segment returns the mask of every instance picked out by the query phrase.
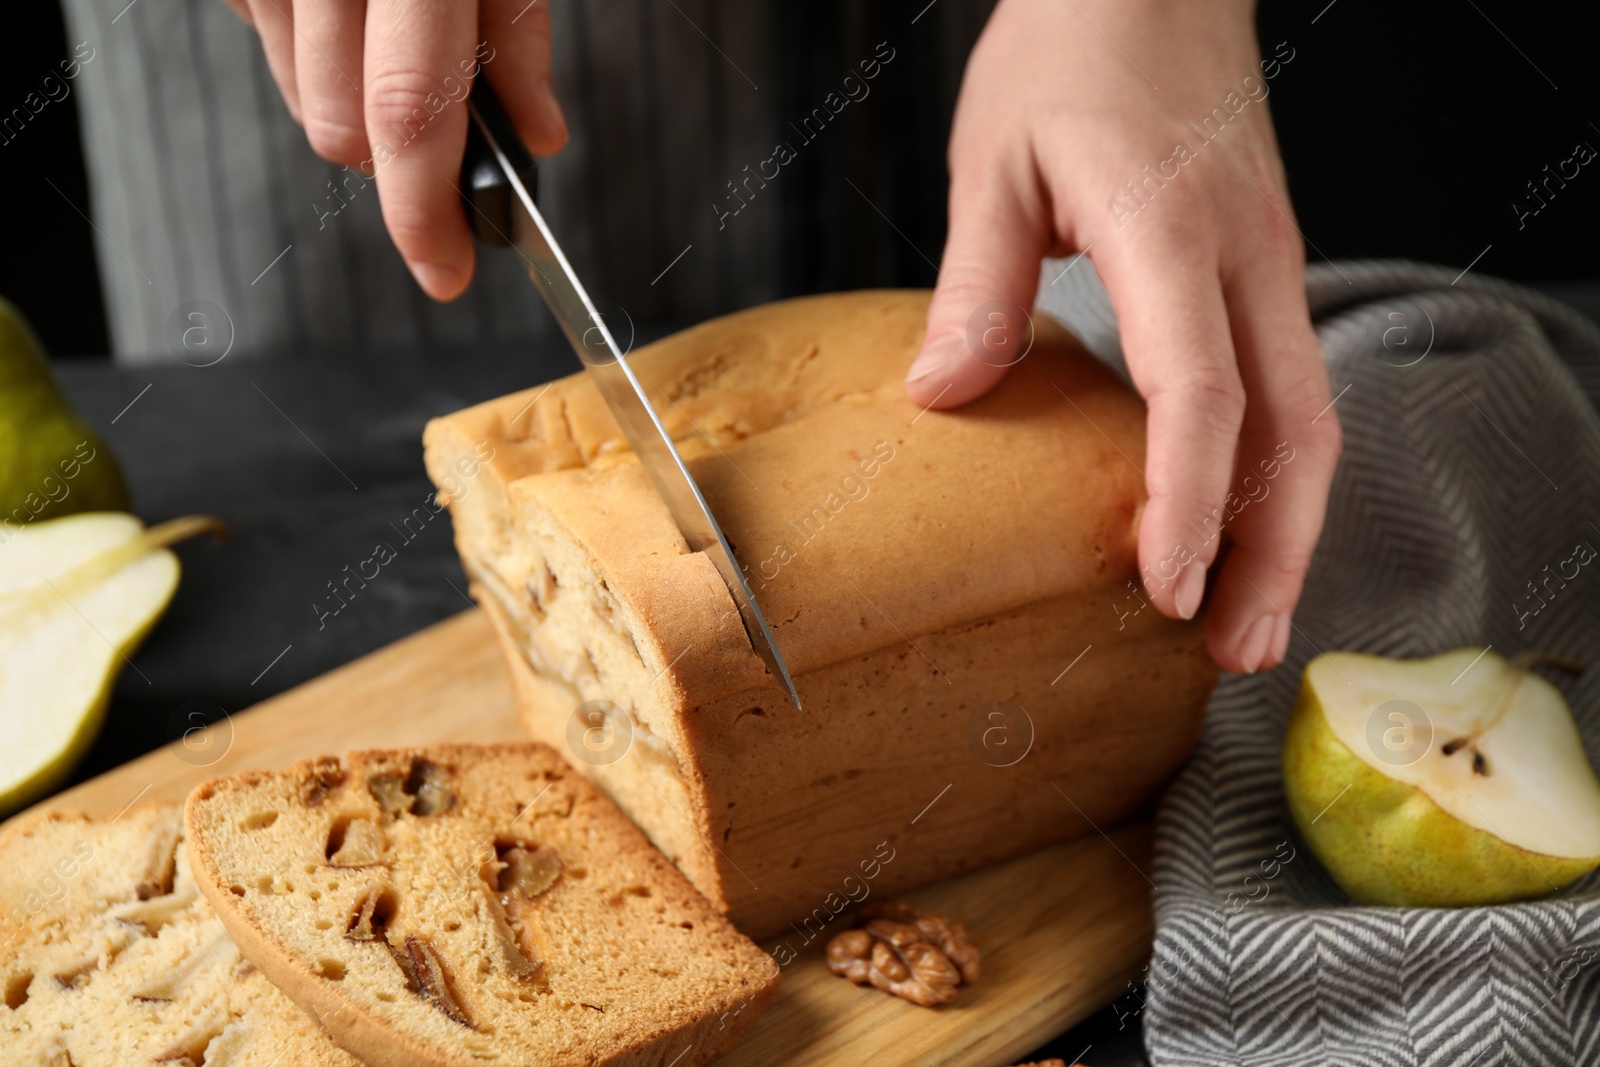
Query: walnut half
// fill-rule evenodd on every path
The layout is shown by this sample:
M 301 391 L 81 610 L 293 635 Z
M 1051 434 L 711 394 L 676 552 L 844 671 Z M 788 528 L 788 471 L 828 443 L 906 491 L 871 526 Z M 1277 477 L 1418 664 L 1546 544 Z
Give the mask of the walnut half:
M 951 921 L 942 915 L 927 914 L 901 902 L 880 902 L 864 906 L 858 914 L 857 921 L 870 931 L 874 921 L 887 920 L 915 926 L 924 940 L 937 946 L 960 971 L 962 981 L 967 984 L 975 983 L 980 977 L 980 952 L 969 940 L 963 924 Z
M 826 952 L 829 969 L 857 984 L 868 984 L 926 1007 L 954 1002 L 959 984 L 974 981 L 979 977 L 979 951 L 967 940 L 964 926 L 937 915 L 925 915 L 904 904 L 890 903 L 865 907 L 857 917 L 863 927 L 841 933 L 831 940 Z

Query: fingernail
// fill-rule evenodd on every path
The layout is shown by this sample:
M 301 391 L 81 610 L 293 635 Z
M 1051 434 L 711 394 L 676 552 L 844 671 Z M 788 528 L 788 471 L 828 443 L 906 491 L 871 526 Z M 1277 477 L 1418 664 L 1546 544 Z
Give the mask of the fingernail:
M 1253 674 L 1260 668 L 1273 638 L 1275 622 L 1273 615 L 1265 615 L 1252 622 L 1244 633 L 1239 649 L 1241 662 L 1246 674 Z
M 939 377 L 949 378 L 958 364 L 960 356 L 961 342 L 956 338 L 943 338 L 926 346 L 910 367 L 907 376 L 907 383 L 916 383 Z
M 1274 667 L 1284 661 L 1291 633 L 1289 617 L 1282 615 L 1274 616 L 1273 634 L 1264 666 Z
M 1174 606 L 1180 618 L 1184 620 L 1194 619 L 1204 592 L 1205 578 L 1207 567 L 1202 563 L 1196 562 L 1184 567 L 1178 578 L 1174 592 Z
M 461 273 L 454 268 L 438 264 L 415 262 L 409 264 L 409 269 L 420 286 L 431 296 L 437 297 L 456 294 L 461 284 Z

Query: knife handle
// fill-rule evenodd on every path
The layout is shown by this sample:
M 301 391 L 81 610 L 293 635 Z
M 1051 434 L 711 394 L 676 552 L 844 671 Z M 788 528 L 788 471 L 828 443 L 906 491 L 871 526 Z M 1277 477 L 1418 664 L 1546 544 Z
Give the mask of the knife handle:
M 512 244 L 514 195 L 509 180 L 500 165 L 485 130 L 492 136 L 530 194 L 537 197 L 537 166 L 485 76 L 480 75 L 475 82 L 468 101 L 469 111 L 468 133 L 461 174 L 461 185 L 468 225 L 478 239 L 490 247 L 503 248 Z

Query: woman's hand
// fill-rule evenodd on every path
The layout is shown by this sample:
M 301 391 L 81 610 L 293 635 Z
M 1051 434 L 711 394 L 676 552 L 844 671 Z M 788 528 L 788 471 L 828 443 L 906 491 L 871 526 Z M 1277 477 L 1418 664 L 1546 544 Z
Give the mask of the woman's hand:
M 1227 670 L 1251 672 L 1284 659 L 1293 611 L 1322 525 L 1341 434 L 1303 290 L 1303 257 L 1265 100 L 1271 78 L 1294 56 L 1287 44 L 1260 65 L 1249 0 L 1001 0 L 968 63 L 950 141 L 950 228 L 923 351 L 907 376 L 912 401 L 947 408 L 983 395 L 1004 375 L 1003 358 L 968 347 L 968 324 L 979 307 L 997 300 L 1028 309 L 1035 299 L 1041 257 L 1086 251 L 1106 284 L 1117 312 L 1128 369 L 1149 410 L 1145 475 L 1149 496 L 1139 531 L 1140 570 L 1154 603 L 1168 616 L 1193 617 L 1222 538 L 1205 534 L 1225 524 L 1234 544 L 1216 584 L 1206 626 L 1211 656 Z M 1271 494 L 1255 499 L 1266 476 Z
M 448 301 L 463 292 L 473 272 L 474 251 L 458 188 L 468 120 L 465 98 L 476 75 L 487 75 L 530 150 L 538 156 L 555 152 L 567 141 L 567 125 L 551 88 L 549 8 L 537 0 L 226 0 L 260 35 L 270 68 L 293 117 L 303 126 L 314 151 L 329 161 L 375 173 L 385 223 L 414 277 L 431 297 Z

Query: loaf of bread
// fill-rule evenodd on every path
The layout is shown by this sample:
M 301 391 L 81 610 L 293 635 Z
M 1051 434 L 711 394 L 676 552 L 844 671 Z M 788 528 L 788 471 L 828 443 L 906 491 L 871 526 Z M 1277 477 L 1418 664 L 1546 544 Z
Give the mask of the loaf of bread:
M 0 1010 L 0 1062 L 28 1067 L 127 1067 L 152 1063 L 194 1067 L 360 1067 L 355 1058 L 337 1048 L 319 1028 L 242 957 L 211 907 L 199 897 L 182 851 L 182 812 L 172 806 L 134 809 L 107 823 L 76 815 L 49 814 L 13 822 L 0 837 L 0 978 L 5 998 Z
M 198 882 L 249 959 L 347 1048 L 372 1067 L 464 1067 L 490 1062 L 510 1067 L 690 1067 L 714 1056 L 748 1029 L 776 991 L 779 967 L 703 898 L 590 783 L 543 745 L 528 744 L 369 752 L 305 761 L 284 772 L 247 773 L 206 783 L 190 794 L 186 813 L 190 858 Z
M 955 411 L 920 410 L 904 397 L 903 376 L 921 341 L 927 293 L 865 292 L 786 301 L 717 319 L 636 351 L 630 359 L 734 547 L 798 686 L 805 710 L 797 711 L 754 653 L 730 594 L 708 558 L 689 550 L 588 377 L 580 374 L 434 420 L 424 434 L 428 470 L 452 513 L 460 555 L 481 605 L 499 630 L 528 733 L 567 752 L 746 933 L 811 932 L 870 891 L 894 892 L 1101 827 L 1136 814 L 1191 751 L 1215 676 L 1198 623 L 1172 623 L 1146 605 L 1136 578 L 1136 533 L 1143 495 L 1144 412 L 1138 399 L 1059 326 L 1041 317 L 1031 349 L 989 396 Z

